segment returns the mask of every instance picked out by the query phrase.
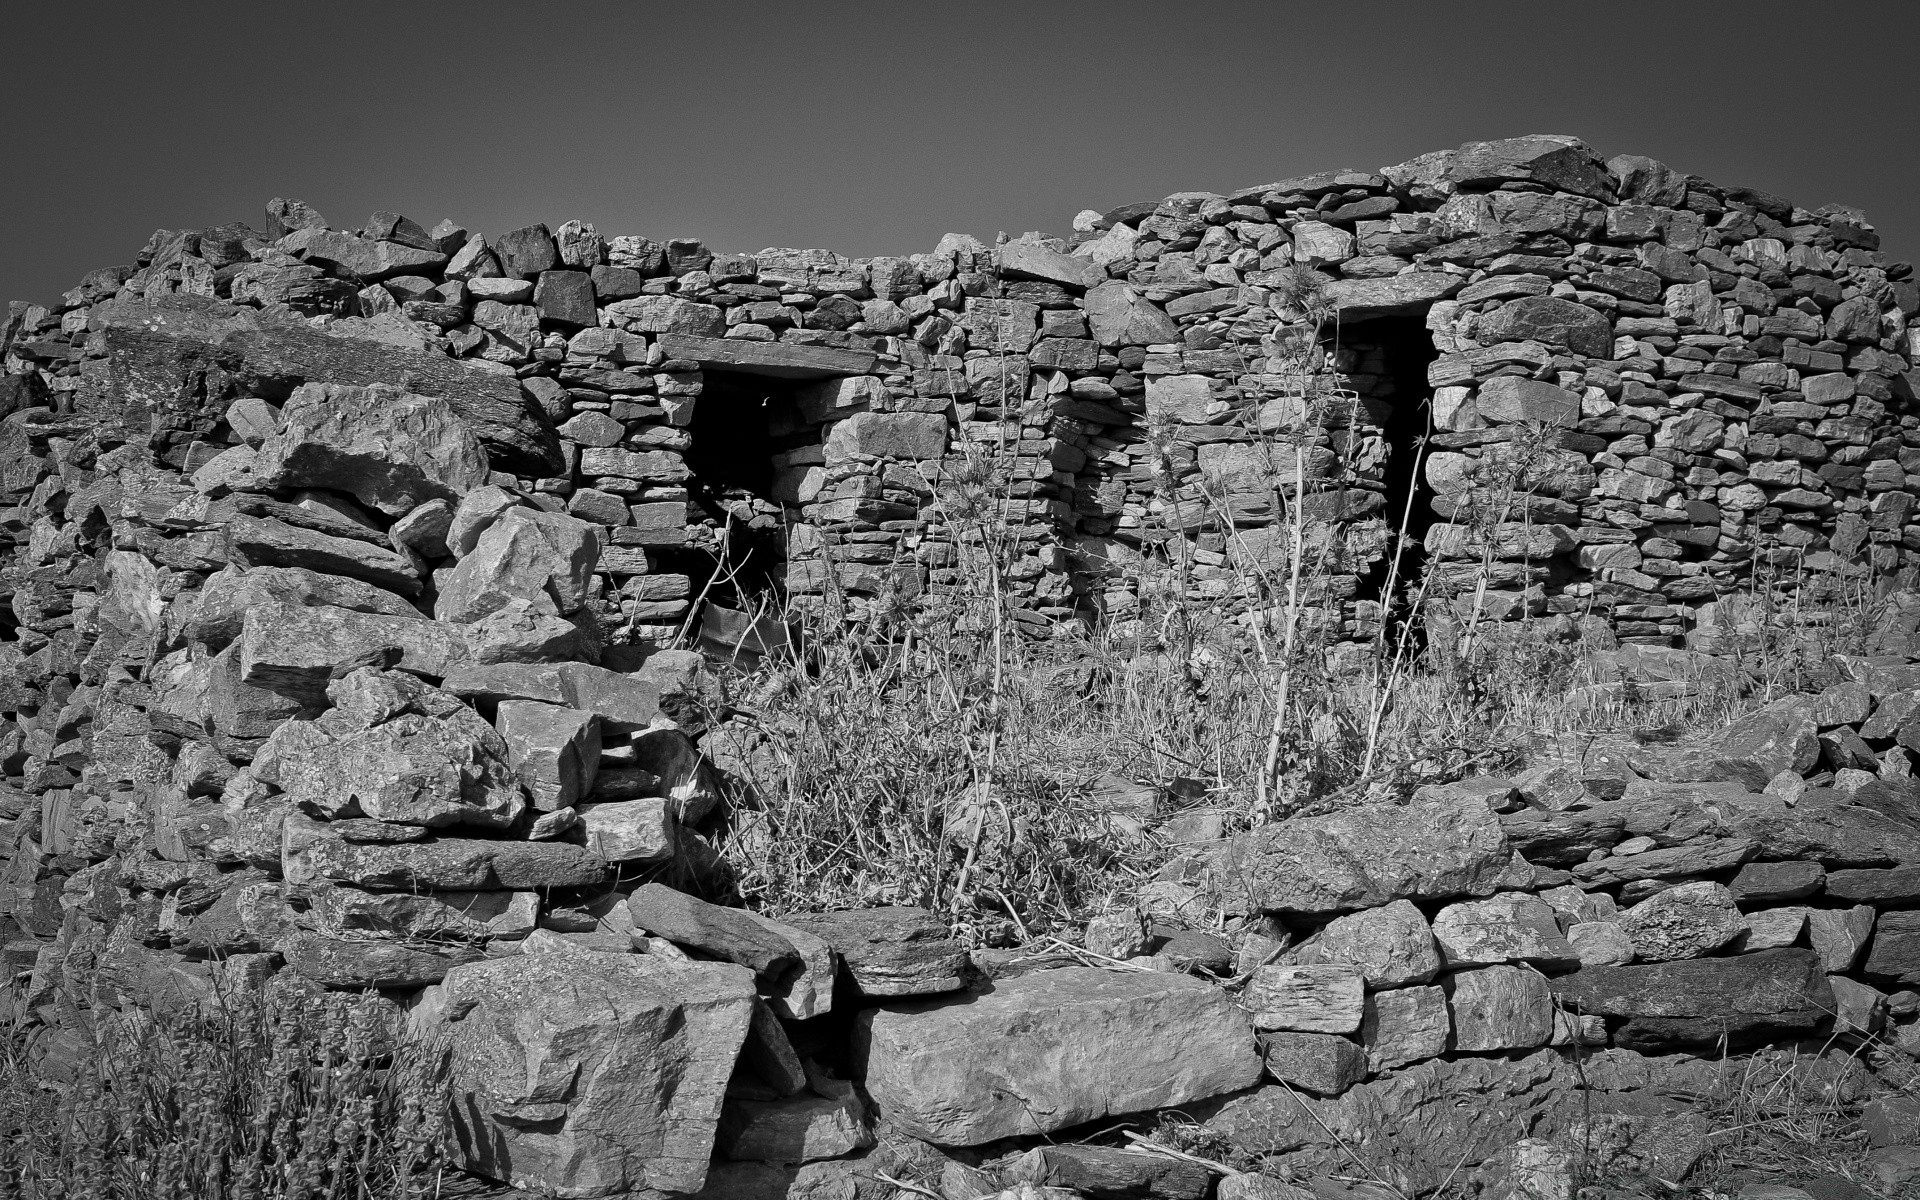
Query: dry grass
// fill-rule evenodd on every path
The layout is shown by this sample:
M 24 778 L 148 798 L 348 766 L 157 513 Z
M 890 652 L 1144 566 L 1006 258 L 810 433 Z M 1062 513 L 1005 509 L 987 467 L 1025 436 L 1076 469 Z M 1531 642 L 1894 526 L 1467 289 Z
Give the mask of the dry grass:
M 0 1060 L 0 1199 L 23 1200 L 404 1200 L 436 1194 L 444 1104 L 444 1049 L 428 1044 L 397 1045 L 388 1024 L 396 1014 L 375 997 L 334 996 L 275 1000 L 230 996 L 217 1010 L 94 1010 L 88 1040 L 72 1064 L 71 1081 L 59 1092 L 41 1090 L 32 1079 L 24 1030 L 9 1028 Z

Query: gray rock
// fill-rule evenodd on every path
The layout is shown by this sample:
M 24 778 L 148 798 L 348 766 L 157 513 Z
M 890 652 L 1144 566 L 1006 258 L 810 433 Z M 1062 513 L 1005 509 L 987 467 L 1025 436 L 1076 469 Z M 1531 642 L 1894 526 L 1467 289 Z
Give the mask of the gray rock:
M 1453 1029 L 1453 1049 L 1465 1052 L 1478 1052 L 1527 1049 L 1546 1045 L 1554 1031 L 1552 996 L 1546 979 L 1534 970 L 1508 966 L 1492 966 L 1449 974 L 1441 980 L 1447 994 Z
M 1835 997 L 1834 1028 L 1836 1032 L 1865 1036 L 1880 1033 L 1887 1019 L 1887 997 L 1877 989 L 1843 975 L 1830 975 L 1828 980 Z
M 1636 1049 L 1709 1045 L 1724 1036 L 1738 1040 L 1755 1035 L 1814 1030 L 1833 1008 L 1833 995 L 1815 954 L 1805 949 L 1780 949 L 1729 957 L 1590 968 L 1552 980 L 1553 991 L 1568 1005 L 1582 1013 L 1629 1019 L 1616 1034 L 1616 1044 Z
M 1176 342 L 1180 337 L 1178 325 L 1159 307 L 1122 282 L 1110 281 L 1089 289 L 1084 301 L 1088 323 L 1095 339 L 1104 347 L 1140 346 Z
M 801 968 L 799 952 L 788 940 L 739 910 L 714 905 L 657 883 L 649 883 L 636 891 L 627 899 L 627 908 L 635 926 L 707 956 L 737 963 L 753 971 L 762 990 L 780 990 Z
M 1870 905 L 1861 904 L 1845 910 L 1813 909 L 1807 913 L 1807 929 L 1811 946 L 1827 973 L 1836 974 L 1852 971 L 1867 948 L 1875 922 L 1875 909 Z
M 610 733 L 621 733 L 648 725 L 660 716 L 660 685 L 653 680 L 584 663 L 566 662 L 547 664 L 500 664 L 470 667 L 448 675 L 442 685 L 449 691 L 469 699 L 499 702 L 525 699 L 587 711 L 598 715 Z
M 464 494 L 485 484 L 490 470 L 484 446 L 444 399 L 408 393 L 396 387 L 307 384 L 296 390 L 282 411 L 279 430 L 260 444 L 253 469 L 263 488 L 319 487 L 345 492 L 391 516 L 401 516 L 432 499 L 457 503 Z
M 679 827 L 673 819 L 671 802 L 658 798 L 624 801 L 582 802 L 570 810 L 578 814 L 577 822 L 564 831 L 569 838 L 585 846 L 590 853 L 609 862 L 661 862 L 674 857 L 680 848 Z
M 1648 963 L 1700 957 L 1720 949 L 1741 935 L 1746 925 L 1728 889 L 1717 883 L 1701 881 L 1674 886 L 1634 906 L 1623 915 L 1621 925 L 1634 946 L 1637 958 Z
M 584 602 L 601 552 L 604 533 L 600 526 L 567 515 L 514 507 L 501 513 L 448 573 L 437 578 L 439 590 L 434 616 L 442 621 L 473 622 L 502 609 L 515 600 L 529 601 L 536 612 L 572 613 Z
M 1104 269 L 1087 259 L 1063 254 L 1036 242 L 1017 240 L 999 245 L 995 251 L 995 264 L 999 271 L 1013 276 L 1045 280 L 1080 289 L 1091 288 L 1105 283 L 1107 277 Z
M 1597 861 L 1582 863 L 1574 867 L 1574 873 L 1583 885 L 1597 888 L 1612 887 L 1639 880 L 1663 880 L 1721 872 L 1742 863 L 1757 850 L 1758 844 L 1749 838 L 1723 838 L 1703 842 L 1617 855 Z
M 1458 149 L 1445 173 L 1455 184 L 1477 189 L 1496 186 L 1507 181 L 1530 182 L 1611 204 L 1615 198 L 1614 179 L 1592 149 L 1579 139 L 1561 135 L 1535 135 L 1517 138 L 1466 143 Z
M 518 890 L 591 886 L 610 881 L 613 872 L 606 861 L 571 843 L 529 842 L 441 836 L 411 843 L 371 844 L 350 842 L 330 832 L 328 826 L 295 811 L 287 814 L 283 823 L 282 872 L 290 887 L 340 882 L 376 891 L 426 891 Z
M 1366 1077 L 1368 1069 L 1366 1052 L 1351 1039 L 1330 1034 L 1302 1032 L 1270 1032 L 1261 1034 L 1258 1040 L 1269 1074 L 1275 1079 L 1320 1095 L 1337 1095 Z
M 1758 843 L 1760 853 L 1771 858 L 1816 860 L 1829 868 L 1886 866 L 1920 861 L 1920 827 L 1904 818 L 1859 805 L 1839 802 L 1833 794 L 1810 790 L 1792 807 L 1774 797 L 1756 797 L 1733 818 L 1734 831 Z
M 1745 864 L 1728 886 L 1736 902 L 1744 904 L 1768 904 L 1802 898 L 1821 890 L 1825 879 L 1825 870 L 1816 862 L 1767 862 Z M 1916 883 L 1920 885 L 1920 871 L 1915 871 Z
M 458 628 L 418 617 L 398 617 L 322 605 L 299 606 L 269 601 L 247 608 L 236 652 L 242 681 L 311 703 L 323 702 L 328 680 L 342 670 L 367 660 L 369 653 L 392 647 L 400 650 L 399 669 L 440 678 L 472 660 L 474 653 Z
M 536 280 L 541 273 L 561 266 L 559 253 L 550 230 L 543 224 L 536 224 L 497 235 L 491 244 L 504 272 L 509 276 L 525 280 Z
M 1741 952 L 1750 952 L 1794 946 L 1806 927 L 1809 910 L 1801 905 L 1757 911 L 1745 915 L 1746 928 L 1743 936 L 1733 944 Z
M 955 991 L 964 985 L 967 960 L 964 948 L 950 937 L 947 927 L 929 910 L 911 907 L 888 907 L 827 913 L 789 915 L 785 922 L 826 942 L 840 957 L 859 994 L 869 997 L 898 997 Z
M 1359 1028 L 1363 1013 L 1364 978 L 1358 970 L 1350 966 L 1330 965 L 1326 966 L 1264 966 L 1252 970 L 1241 996 L 1242 1002 L 1257 1029 L 1350 1034 Z
M 305 811 L 333 818 L 366 816 L 386 823 L 437 827 L 456 824 L 505 829 L 517 820 L 526 805 L 508 762 L 508 747 L 480 716 L 454 698 L 406 674 L 362 668 L 327 686 L 335 706 L 312 721 L 291 721 L 279 727 L 253 761 L 254 777 L 279 789 Z
M 408 619 L 425 620 L 407 600 L 364 581 L 293 567 L 269 567 L 243 568 L 229 565 L 208 578 L 186 617 L 184 635 L 216 652 L 241 635 L 248 610 L 258 606 L 279 605 L 306 607 L 331 607 Z
M 859 455 L 910 460 L 936 460 L 946 453 L 948 437 L 947 420 L 942 413 L 889 413 L 861 412 L 831 425 L 826 441 L 825 452 L 828 463 L 845 461 Z
M 481 535 L 502 513 L 520 505 L 518 497 L 501 487 L 489 485 L 472 490 L 459 500 L 447 532 L 447 546 L 453 557 L 458 558 L 471 552 Z
M 1869 869 L 1836 870 L 1827 875 L 1825 881 L 1826 894 L 1833 900 L 1871 903 L 1886 907 L 1911 905 L 1920 902 L 1920 866 L 1873 870 Z
M 1580 419 L 1580 400 L 1578 396 L 1554 385 L 1515 376 L 1497 376 L 1480 386 L 1475 401 L 1476 409 L 1483 418 L 1495 424 L 1532 422 L 1550 426 L 1572 428 Z
M 694 361 L 704 368 L 770 376 L 778 378 L 815 378 L 863 375 L 872 370 L 877 358 L 872 351 L 848 348 L 780 342 L 756 342 L 733 338 L 694 336 L 696 330 L 665 329 L 659 343 L 664 353 L 670 358 Z
M 499 702 L 495 722 L 507 761 L 537 810 L 544 812 L 570 807 L 591 792 L 602 753 L 599 718 L 595 713 L 527 700 L 508 700 Z
M 404 595 L 416 595 L 422 590 L 419 575 L 408 559 L 383 546 L 356 539 L 332 536 L 275 519 L 264 519 L 242 514 L 233 517 L 226 529 L 228 560 L 242 567 L 302 568 L 317 573 L 355 578 Z
M 1545 901 L 1524 893 L 1503 893 L 1487 900 L 1458 902 L 1440 910 L 1431 926 L 1444 963 L 1450 968 L 1523 962 L 1545 967 L 1571 967 L 1581 960 L 1561 933 L 1555 912 Z
M 1376 278 L 1334 280 L 1325 287 L 1325 296 L 1342 320 L 1355 321 L 1381 316 L 1422 312 L 1434 302 L 1452 295 L 1460 286 L 1460 278 L 1445 272 L 1429 271 L 1415 271 Z
M 465 948 L 430 948 L 368 938 L 352 939 L 329 937 L 317 933 L 296 932 L 275 945 L 290 970 L 327 987 L 347 989 L 414 989 L 439 982 L 451 968 L 480 959 L 479 951 Z
M 1537 341 L 1596 358 L 1604 358 L 1612 352 L 1612 325 L 1600 313 L 1581 304 L 1551 296 L 1532 296 L 1507 301 L 1491 312 L 1480 315 L 1474 336 L 1483 343 Z
M 1186 975 L 1065 968 L 1024 974 L 958 1005 L 931 1003 L 868 1010 L 859 1016 L 857 1056 L 880 1117 L 911 1135 L 941 1145 L 979 1145 L 1006 1137 L 1039 1134 L 1110 1116 L 1189 1104 L 1256 1083 L 1262 1068 L 1246 1018 L 1214 987 Z
M 1397 899 L 1436 900 L 1493 893 L 1508 872 L 1512 856 L 1498 818 L 1483 802 L 1455 800 L 1392 806 L 1365 805 L 1329 816 L 1287 820 L 1229 839 L 1214 884 L 1254 911 L 1290 913 L 1333 913 L 1381 906 Z
M 1361 972 L 1369 991 L 1430 982 L 1441 968 L 1441 958 L 1430 927 L 1418 908 L 1404 899 L 1380 907 L 1346 915 L 1329 922 L 1315 938 L 1287 952 L 1281 962 L 1291 965 L 1345 964 Z
M 1567 938 L 1582 967 L 1621 965 L 1633 961 L 1635 952 L 1631 938 L 1617 921 L 1596 921 L 1576 924 L 1569 929 Z
M 848 1087 L 844 1095 L 833 1099 L 817 1096 L 800 1096 L 776 1101 L 728 1100 L 718 1127 L 716 1149 L 725 1160 L 803 1163 L 848 1156 L 876 1144 L 870 1118 L 860 1098 Z
M 728 1080 L 747 1033 L 754 1001 L 750 975 L 732 964 L 665 964 L 647 955 L 530 955 L 462 966 L 448 973 L 429 1009 L 438 1008 L 452 1049 L 453 1126 L 450 1150 L 456 1165 L 478 1174 L 561 1197 L 698 1192 L 706 1180 Z
M 450 530 L 454 509 L 446 500 L 436 498 L 418 506 L 394 523 L 388 531 L 389 543 L 404 553 L 410 551 L 430 561 L 448 557 L 447 536 Z
M 734 910 L 770 935 L 785 941 L 799 957 L 799 968 L 767 992 L 766 1001 L 776 1015 L 785 1020 L 802 1021 L 831 1012 L 837 961 L 831 947 L 821 938 L 748 909 Z
M 520 938 L 532 932 L 539 913 L 539 896 L 532 891 L 461 891 L 430 893 L 374 892 L 333 883 L 308 889 L 308 901 L 319 932 L 332 937 L 385 937 L 415 941 L 482 942 Z
M 1208 1169 L 1197 1164 L 1115 1147 L 1088 1145 L 1048 1145 L 1029 1150 L 1004 1168 L 1002 1175 L 1008 1182 L 1048 1191 L 1064 1189 L 1067 1194 L 1107 1200 L 1147 1198 L 1154 1200 L 1203 1200 L 1213 1180 Z
M 1419 986 L 1372 993 L 1366 999 L 1359 1036 L 1366 1054 L 1369 1070 L 1376 1073 L 1409 1063 L 1436 1057 L 1446 1052 L 1452 1031 L 1451 1018 L 1445 994 L 1440 986 Z

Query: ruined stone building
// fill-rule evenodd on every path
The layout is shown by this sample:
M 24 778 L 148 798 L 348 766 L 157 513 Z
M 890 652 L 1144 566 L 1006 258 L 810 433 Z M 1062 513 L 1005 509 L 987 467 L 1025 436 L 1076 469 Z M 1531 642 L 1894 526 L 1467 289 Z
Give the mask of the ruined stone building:
M 1373 629 L 1400 525 L 1411 535 L 1395 578 L 1433 571 L 1436 595 L 1477 590 L 1490 615 L 1548 611 L 1604 615 L 1624 637 L 1673 642 L 1703 602 L 1748 580 L 1757 559 L 1820 572 L 1898 572 L 1920 547 L 1908 471 L 1920 464 L 1907 325 L 1920 299 L 1908 265 L 1886 263 L 1861 213 L 1708 182 L 1635 155 L 1606 160 L 1574 138 L 1541 136 L 1467 145 L 1373 172 L 1343 171 L 1080 214 L 1067 238 L 1030 234 L 995 246 L 951 234 L 930 252 L 857 261 L 823 250 L 721 254 L 692 239 L 608 238 L 578 221 L 487 236 L 380 213 L 358 231 L 335 229 L 299 202 L 275 201 L 266 225 L 158 232 L 131 265 L 94 271 L 56 307 L 14 305 L 6 325 L 7 407 L 52 413 L 5 426 L 6 486 L 18 502 L 55 475 L 47 444 L 65 420 L 85 420 L 100 448 L 151 443 L 168 469 L 198 473 L 304 382 L 387 383 L 448 400 L 482 432 L 501 485 L 608 528 L 599 593 L 631 634 L 677 627 L 700 596 L 747 608 L 774 585 L 796 601 L 864 611 L 960 588 L 967 529 L 991 524 L 1006 552 L 1005 580 L 1035 628 L 1077 614 L 1126 621 L 1157 599 L 1192 599 L 1235 614 L 1270 606 L 1296 537 L 1310 562 L 1311 602 L 1327 628 L 1358 637 Z

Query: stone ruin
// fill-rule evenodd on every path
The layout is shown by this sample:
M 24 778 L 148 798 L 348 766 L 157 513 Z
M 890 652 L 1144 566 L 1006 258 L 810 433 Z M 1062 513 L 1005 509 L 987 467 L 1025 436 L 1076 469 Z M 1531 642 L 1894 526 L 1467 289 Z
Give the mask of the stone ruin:
M 1711 635 L 1715 598 L 1769 563 L 1824 577 L 1897 577 L 1911 566 L 1909 455 L 1920 454 L 1906 325 L 1920 294 L 1853 209 L 1807 210 L 1553 136 L 1469 145 L 1401 165 L 1083 214 L 1071 239 L 946 240 L 931 254 L 860 261 L 787 249 L 738 256 L 569 225 L 484 237 L 381 213 L 357 233 L 276 200 L 267 224 L 157 233 L 134 266 L 95 271 L 57 307 L 10 311 L 0 416 L 0 526 L 8 540 L 0 630 L 0 936 L 41 1073 L 57 1081 L 110 1009 L 206 1003 L 235 988 L 296 997 L 372 989 L 418 1029 L 454 1029 L 457 1161 L 478 1174 L 568 1196 L 890 1196 L 881 1178 L 919 1178 L 955 1200 L 1022 1186 L 1095 1196 L 1295 1198 L 1293 1185 L 1067 1139 L 1115 1119 L 1175 1108 L 1308 1182 L 1342 1173 L 1353 1140 L 1416 1191 L 1464 1169 L 1494 1197 L 1584 1145 L 1619 1169 L 1680 1178 L 1712 1145 L 1694 1102 L 1716 1086 L 1718 1054 L 1808 1040 L 1827 1085 L 1860 1098 L 1876 1086 L 1840 1046 L 1920 1050 L 1920 797 L 1904 749 L 1920 746 L 1920 669 L 1903 653 L 1835 661 L 1833 682 L 1685 748 L 1594 741 L 1520 776 L 1426 789 L 1407 805 L 1307 818 L 1184 845 L 1130 907 L 1096 918 L 1076 945 L 967 952 L 934 913 L 904 907 L 772 917 L 734 906 L 719 844 L 742 797 L 706 749 L 725 702 L 701 654 L 663 646 L 701 631 L 716 651 L 762 638 L 765 596 L 836 621 L 963 599 L 968 539 L 1003 538 L 1024 625 L 1133 619 L 1166 594 L 1256 620 L 1292 521 L 1320 556 L 1315 619 L 1339 638 L 1375 632 L 1402 512 L 1437 583 L 1505 614 L 1607 619 L 1622 638 L 1661 644 Z M 1920 1105 L 1884 1096 L 1868 1107 L 1874 1171 L 1897 1184 L 1920 1176 Z M 970 519 L 950 494 L 971 485 L 993 498 Z

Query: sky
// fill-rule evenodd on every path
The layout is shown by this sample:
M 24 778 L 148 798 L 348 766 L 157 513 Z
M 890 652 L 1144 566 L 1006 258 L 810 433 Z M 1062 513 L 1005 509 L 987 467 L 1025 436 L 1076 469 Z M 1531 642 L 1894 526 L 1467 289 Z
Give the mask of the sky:
M 251 221 L 275 195 L 306 200 L 338 227 L 357 228 L 377 209 L 488 232 L 579 217 L 608 235 L 697 236 L 719 251 L 821 246 L 855 256 L 929 251 L 943 233 L 1067 232 L 1074 214 L 1189 190 L 1221 191 L 1341 166 L 1371 169 L 1467 141 L 1552 132 L 1581 136 L 1603 154 L 1645 153 L 1720 184 L 1763 188 L 1810 209 L 1832 201 L 1864 207 L 1893 259 L 1920 258 L 1920 145 L 1911 80 L 1920 4 L 1675 0 L 1304 3 L 846 2 L 504 3 L 329 0 L 325 5 L 104 1 L 10 5 L 0 25 L 10 49 L 0 80 L 0 297 L 50 302 L 93 268 L 130 262 L 153 230 Z

